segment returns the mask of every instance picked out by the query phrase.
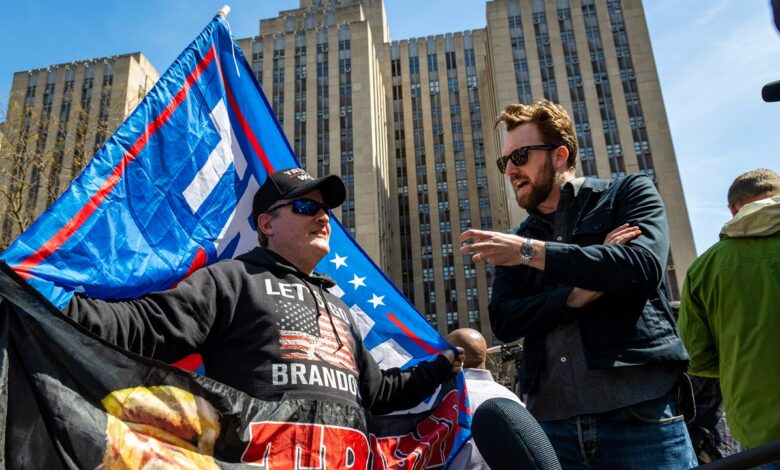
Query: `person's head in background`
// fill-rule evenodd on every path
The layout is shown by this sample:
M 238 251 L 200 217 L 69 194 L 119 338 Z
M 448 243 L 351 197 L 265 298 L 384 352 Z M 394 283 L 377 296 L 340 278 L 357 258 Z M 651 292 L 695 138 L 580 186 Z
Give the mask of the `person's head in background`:
M 727 197 L 729 209 L 733 217 L 745 205 L 752 202 L 776 196 L 780 196 L 780 176 L 772 170 L 764 169 L 757 169 L 745 173 L 737 177 L 729 188 Z
M 446 338 L 450 344 L 463 348 L 465 355 L 464 368 L 470 368 L 485 369 L 486 365 L 487 346 L 484 338 L 479 331 L 469 328 L 460 328 L 449 333 Z

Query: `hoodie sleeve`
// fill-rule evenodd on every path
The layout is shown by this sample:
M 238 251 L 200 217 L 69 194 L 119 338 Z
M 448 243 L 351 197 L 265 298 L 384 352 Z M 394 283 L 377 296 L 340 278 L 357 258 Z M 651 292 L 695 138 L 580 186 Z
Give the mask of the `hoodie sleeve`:
M 171 290 L 149 294 L 137 299 L 116 301 L 95 299 L 75 294 L 63 312 L 94 334 L 120 347 L 144 356 L 168 362 L 176 361 L 196 351 L 205 341 L 216 317 L 219 289 L 209 269 L 200 269 Z
M 435 389 L 452 375 L 452 366 L 449 360 L 443 355 L 438 355 L 434 360 L 421 362 L 416 366 L 404 369 L 397 368 L 381 369 L 376 363 L 371 355 L 361 342 L 359 352 L 360 382 L 360 390 L 364 406 L 374 415 L 379 415 L 414 407 L 432 394 Z

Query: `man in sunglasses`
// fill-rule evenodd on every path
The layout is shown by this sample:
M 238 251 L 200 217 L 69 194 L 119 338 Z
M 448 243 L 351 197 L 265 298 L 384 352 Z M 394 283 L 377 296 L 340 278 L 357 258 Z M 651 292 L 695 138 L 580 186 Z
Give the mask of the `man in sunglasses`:
M 281 419 L 287 414 L 307 420 L 318 414 L 333 421 L 322 424 L 356 428 L 365 433 L 365 409 L 375 415 L 414 407 L 462 367 L 462 350 L 457 358 L 452 350 L 444 351 L 434 360 L 403 371 L 396 369 L 381 370 L 365 347 L 346 305 L 327 289 L 335 285 L 332 280 L 314 272 L 314 267 L 329 251 L 331 209 L 339 206 L 345 200 L 346 190 L 341 178 L 331 175 L 315 179 L 299 167 L 271 173 L 253 198 L 253 210 L 260 246 L 232 260 L 225 260 L 200 269 L 168 291 L 153 293 L 135 300 L 107 301 L 75 295 L 65 313 L 104 339 L 139 354 L 172 363 L 194 352 L 202 354 L 206 375 L 256 398 L 268 401 L 279 401 L 287 397 L 308 399 L 306 403 L 287 404 L 275 416 Z M 348 411 L 323 413 L 322 401 L 345 404 Z
M 689 468 L 697 464 L 678 404 L 678 380 L 689 358 L 676 331 L 663 280 L 669 250 L 668 229 L 664 206 L 651 179 L 642 175 L 621 176 L 611 180 L 575 177 L 578 144 L 572 121 L 562 105 L 540 99 L 530 105 L 516 104 L 507 106 L 497 120 L 507 128 L 498 169 L 505 174 L 515 194 L 518 205 L 528 211 L 526 220 L 506 234 L 474 229 L 461 233 L 462 254 L 471 254 L 474 261 L 496 264 L 489 311 L 495 337 L 507 342 L 523 337 L 526 356 L 520 376 L 520 387 L 527 396 L 527 406 L 549 436 L 563 467 L 622 468 Z

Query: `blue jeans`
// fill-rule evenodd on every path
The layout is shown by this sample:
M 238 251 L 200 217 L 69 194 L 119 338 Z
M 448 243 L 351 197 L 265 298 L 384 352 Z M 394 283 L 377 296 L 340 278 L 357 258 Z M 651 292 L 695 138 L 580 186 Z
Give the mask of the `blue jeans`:
M 691 468 L 698 465 L 683 417 L 678 411 L 675 389 L 661 397 L 610 412 L 578 416 L 567 420 L 540 422 L 541 426 L 548 436 L 564 469 L 661 469 L 666 470 Z

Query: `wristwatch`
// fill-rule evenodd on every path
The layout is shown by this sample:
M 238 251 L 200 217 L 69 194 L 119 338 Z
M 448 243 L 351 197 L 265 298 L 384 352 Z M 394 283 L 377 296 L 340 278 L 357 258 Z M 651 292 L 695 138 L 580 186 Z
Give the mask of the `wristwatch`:
M 530 237 L 526 237 L 524 242 L 522 244 L 518 249 L 518 251 L 522 264 L 527 266 L 536 253 L 536 250 L 533 241 Z

